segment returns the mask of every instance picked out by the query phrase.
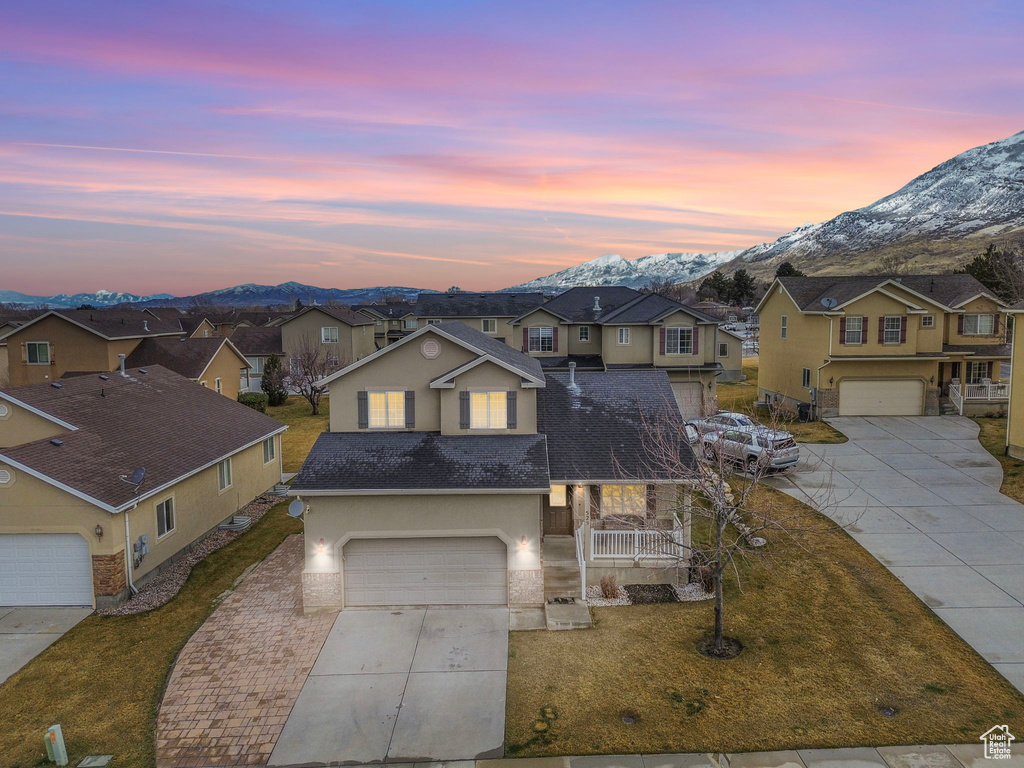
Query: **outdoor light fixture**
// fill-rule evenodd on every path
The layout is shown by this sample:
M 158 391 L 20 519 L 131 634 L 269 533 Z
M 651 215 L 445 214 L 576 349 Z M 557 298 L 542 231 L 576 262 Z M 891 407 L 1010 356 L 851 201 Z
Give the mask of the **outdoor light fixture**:
M 829 382 L 830 386 L 834 384 L 834 377 L 830 377 Z
M 321 538 L 318 543 L 317 548 L 317 554 L 324 554 L 325 548 L 325 539 Z
M 521 537 L 520 544 L 522 549 L 526 549 L 527 545 L 527 538 L 525 535 Z
M 930 383 L 933 384 L 935 383 L 935 377 L 933 374 L 930 378 Z
M 101 539 L 103 535 L 103 529 L 101 525 L 97 524 L 94 530 L 94 532 L 98 539 Z

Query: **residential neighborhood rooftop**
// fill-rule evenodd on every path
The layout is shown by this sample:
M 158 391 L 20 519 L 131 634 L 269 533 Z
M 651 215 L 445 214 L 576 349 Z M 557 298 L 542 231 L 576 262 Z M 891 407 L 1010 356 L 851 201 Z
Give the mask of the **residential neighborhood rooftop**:
M 918 275 L 886 276 L 843 276 L 779 277 L 779 281 L 802 311 L 819 312 L 829 309 L 822 303 L 823 299 L 834 299 L 839 307 L 845 303 L 890 282 L 901 285 L 910 290 L 946 307 L 955 308 L 972 298 L 982 294 L 995 298 L 994 294 L 970 274 Z
M 226 337 L 192 337 L 172 338 L 144 338 L 139 344 L 126 358 L 126 366 L 132 368 L 142 368 L 160 365 L 190 379 L 198 379 L 205 371 L 224 345 L 234 346 Z
M 414 314 L 420 317 L 486 317 L 517 316 L 544 303 L 544 295 L 540 293 L 460 293 L 419 294 L 415 305 Z
M 234 330 L 230 337 L 231 341 L 244 356 L 268 356 L 272 354 L 283 356 L 282 330 L 279 326 L 265 326 L 261 327 L 241 326 Z

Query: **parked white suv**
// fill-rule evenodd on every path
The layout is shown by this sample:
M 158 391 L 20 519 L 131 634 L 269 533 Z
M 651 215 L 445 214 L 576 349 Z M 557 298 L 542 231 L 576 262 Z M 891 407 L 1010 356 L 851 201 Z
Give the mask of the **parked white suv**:
M 688 423 L 694 426 L 701 435 L 721 433 L 727 430 L 752 431 L 761 428 L 751 417 L 741 413 L 723 411 L 712 416 L 704 418 L 691 420 Z
M 800 455 L 799 448 L 793 436 L 786 432 L 760 427 L 753 429 L 730 429 L 720 432 L 707 432 L 702 435 L 705 455 L 712 460 L 721 455 L 725 459 L 741 465 L 751 472 L 761 469 L 781 471 L 793 467 L 798 463 Z

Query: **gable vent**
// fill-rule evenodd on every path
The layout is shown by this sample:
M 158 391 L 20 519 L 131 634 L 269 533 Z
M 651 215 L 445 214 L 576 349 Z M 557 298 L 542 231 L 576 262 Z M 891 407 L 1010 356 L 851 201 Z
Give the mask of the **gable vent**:
M 0 485 L 4 485 L 10 483 L 12 479 L 12 476 L 10 472 L 6 470 L 0 470 Z

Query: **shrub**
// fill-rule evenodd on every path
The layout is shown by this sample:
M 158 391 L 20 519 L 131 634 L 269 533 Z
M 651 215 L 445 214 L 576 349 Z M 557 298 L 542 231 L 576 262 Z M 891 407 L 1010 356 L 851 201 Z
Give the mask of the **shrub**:
M 266 413 L 266 409 L 268 405 L 268 395 L 261 392 L 243 392 L 238 395 L 238 402 L 261 413 Z
M 614 599 L 618 597 L 618 588 L 617 579 L 614 574 L 609 574 L 601 577 L 600 581 L 600 585 L 602 596 L 606 599 Z
M 268 399 L 268 406 L 280 406 L 286 402 L 288 395 L 284 380 L 285 373 L 282 367 L 280 358 L 276 355 L 272 355 L 267 358 L 264 367 L 264 371 L 261 381 L 261 387 Z

